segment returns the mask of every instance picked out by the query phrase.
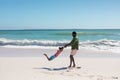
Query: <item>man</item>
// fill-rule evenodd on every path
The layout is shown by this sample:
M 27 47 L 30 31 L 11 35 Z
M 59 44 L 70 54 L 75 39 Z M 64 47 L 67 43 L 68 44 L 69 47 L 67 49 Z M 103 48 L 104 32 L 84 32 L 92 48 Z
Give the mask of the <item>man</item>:
M 69 68 L 70 67 L 72 66 L 72 62 L 73 63 L 73 67 L 77 66 L 75 64 L 74 57 L 73 57 L 77 52 L 79 48 L 79 41 L 77 37 L 76 38 L 77 33 L 75 31 L 73 32 L 72 33 L 73 38 L 71 42 L 65 45 L 64 47 L 66 47 L 70 45 L 71 47 L 70 62 Z

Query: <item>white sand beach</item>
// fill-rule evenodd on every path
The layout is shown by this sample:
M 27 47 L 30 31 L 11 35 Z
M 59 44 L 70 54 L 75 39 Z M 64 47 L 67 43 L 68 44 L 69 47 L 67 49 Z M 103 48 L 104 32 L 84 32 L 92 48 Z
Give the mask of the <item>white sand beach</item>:
M 120 55 L 109 52 L 107 53 L 103 51 L 94 51 L 90 50 L 80 49 L 77 55 L 75 55 L 76 66 L 81 67 L 80 69 L 73 68 L 71 69 L 66 69 L 66 68 L 69 64 L 69 56 L 70 50 L 69 48 L 65 49 L 64 50 L 59 56 L 52 61 L 48 61 L 43 55 L 45 53 L 47 53 L 49 56 L 55 53 L 56 49 L 50 49 L 28 48 L 12 48 L 0 47 L 0 80 L 120 80 Z

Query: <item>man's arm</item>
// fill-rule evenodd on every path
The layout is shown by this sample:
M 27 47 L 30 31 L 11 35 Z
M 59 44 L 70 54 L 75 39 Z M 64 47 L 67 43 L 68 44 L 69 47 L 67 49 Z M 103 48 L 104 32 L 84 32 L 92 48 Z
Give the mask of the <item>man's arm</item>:
M 65 47 L 66 47 L 74 43 L 74 39 L 69 43 L 64 46 Z
M 70 43 L 69 43 L 64 46 L 65 47 L 66 47 L 70 45 Z

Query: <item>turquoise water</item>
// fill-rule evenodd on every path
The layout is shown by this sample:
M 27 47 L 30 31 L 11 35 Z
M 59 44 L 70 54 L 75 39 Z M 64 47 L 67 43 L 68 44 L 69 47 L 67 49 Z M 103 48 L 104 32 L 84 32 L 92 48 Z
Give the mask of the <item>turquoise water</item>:
M 43 29 L 45 30 L 41 29 L 43 30 L 0 30 L 0 46 L 11 47 L 20 47 L 24 48 L 28 47 L 32 48 L 34 47 L 47 48 L 45 47 L 51 48 L 49 47 L 53 48 L 56 47 L 63 46 L 68 43 L 72 40 L 72 34 L 71 36 L 72 31 L 76 31 L 77 33 L 77 37 L 78 37 L 80 41 L 79 46 L 81 48 L 91 49 L 98 50 L 102 50 L 110 52 L 120 53 L 120 29 L 75 29 L 77 30 L 69 29 L 50 29 Z
M 72 31 L 76 31 L 77 32 L 77 36 L 79 39 L 80 40 L 79 47 L 82 48 L 96 50 L 101 50 L 113 52 L 118 53 L 120 53 L 120 29 L 73 29 L 75 30 L 71 29 L 42 29 L 40 30 L 0 30 L 0 46 L 11 47 L 20 47 L 24 48 L 28 47 L 33 48 L 33 47 L 44 48 L 48 47 L 48 48 L 52 47 L 51 48 L 62 46 L 63 46 L 68 43 L 72 40 L 72 34 L 71 36 Z
M 71 31 L 76 31 L 78 33 L 78 37 L 80 40 L 81 41 L 86 41 L 90 40 L 91 41 L 95 41 L 103 39 L 114 40 L 120 40 L 120 29 L 78 29 L 74 30 L 70 29 L 72 30 L 66 29 L 67 30 L 59 29 L 55 29 L 51 30 L 0 30 L 0 38 L 2 38 L 14 40 L 21 40 L 25 39 L 32 40 L 56 40 L 54 41 L 61 40 L 59 41 L 64 40 L 71 40 L 72 38 L 71 33 L 73 32 Z

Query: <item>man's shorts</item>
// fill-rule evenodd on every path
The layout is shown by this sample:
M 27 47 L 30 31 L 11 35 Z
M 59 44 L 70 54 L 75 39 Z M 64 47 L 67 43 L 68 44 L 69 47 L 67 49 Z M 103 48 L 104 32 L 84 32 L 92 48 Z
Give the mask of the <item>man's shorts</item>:
M 55 55 L 52 55 L 50 58 L 50 60 L 53 60 L 55 57 Z
M 77 52 L 79 50 L 75 49 L 73 50 L 71 50 L 71 54 L 69 54 L 74 56 Z

